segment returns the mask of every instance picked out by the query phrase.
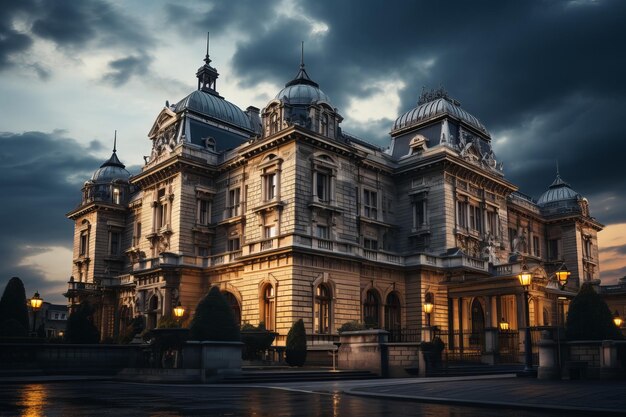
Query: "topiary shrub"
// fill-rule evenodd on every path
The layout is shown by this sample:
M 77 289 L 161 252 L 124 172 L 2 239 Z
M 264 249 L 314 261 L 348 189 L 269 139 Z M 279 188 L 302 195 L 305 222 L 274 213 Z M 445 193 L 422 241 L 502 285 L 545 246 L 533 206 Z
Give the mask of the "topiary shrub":
M 65 336 L 67 342 L 77 344 L 89 344 L 98 343 L 100 336 L 97 328 L 92 321 L 93 309 L 87 301 L 83 301 L 70 315 L 68 318 Z
M 243 357 L 244 360 L 258 360 L 262 359 L 262 354 L 269 349 L 275 339 L 277 333 L 267 330 L 263 322 L 260 322 L 258 326 L 254 326 L 248 323 L 244 324 L 241 328 L 241 340 L 244 344 Z
M 304 320 L 300 319 L 298 321 L 294 322 L 287 336 L 286 347 L 286 362 L 291 366 L 296 366 L 300 367 L 303 366 L 306 360 L 307 352 L 307 348 L 306 333 L 303 321 Z
M 193 318 L 190 325 L 190 340 L 229 341 L 240 341 L 240 334 L 238 326 L 236 325 L 234 315 L 230 306 L 220 291 L 218 287 L 214 286 L 204 298 L 198 304 Z
M 338 333 L 346 332 L 347 331 L 357 331 L 364 330 L 368 327 L 361 322 L 357 320 L 353 320 L 353 321 L 346 322 L 341 325 L 338 330 Z
M 23 337 L 27 335 L 29 330 L 29 319 L 24 286 L 20 278 L 14 276 L 8 282 L 0 299 L 0 337 Z
M 596 292 L 591 284 L 584 283 L 575 298 L 571 302 L 567 317 L 566 330 L 566 338 L 569 340 L 620 340 L 624 337 L 614 323 L 612 315 L 605 301 Z

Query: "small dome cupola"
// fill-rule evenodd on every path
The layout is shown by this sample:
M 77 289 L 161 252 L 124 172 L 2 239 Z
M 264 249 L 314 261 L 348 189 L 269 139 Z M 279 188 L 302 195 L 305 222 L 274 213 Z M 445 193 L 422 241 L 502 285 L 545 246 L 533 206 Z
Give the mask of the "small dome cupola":
M 563 181 L 557 171 L 556 177 L 552 184 L 548 188 L 548 190 L 543 193 L 538 200 L 538 206 L 543 207 L 553 203 L 571 203 L 573 207 L 578 205 L 578 200 L 582 198 L 580 194 L 573 190 L 567 182 Z
M 338 137 L 338 126 L 342 119 L 333 106 L 328 96 L 320 89 L 319 84 L 312 80 L 305 69 L 303 47 L 303 43 L 299 70 L 295 78 L 286 83 L 284 88 L 280 90 L 273 100 L 268 103 L 262 114 L 264 136 L 272 135 L 292 125 L 296 125 L 304 127 L 327 137 L 334 139 Z
M 106 161 L 95 171 L 90 180 L 85 183 L 82 191 L 83 193 L 82 204 L 87 204 L 96 201 L 117 204 L 123 204 L 128 196 L 130 191 L 129 181 L 131 174 L 125 169 L 125 165 L 120 161 L 116 153 L 116 133 L 115 131 L 114 145 L 111 157 Z

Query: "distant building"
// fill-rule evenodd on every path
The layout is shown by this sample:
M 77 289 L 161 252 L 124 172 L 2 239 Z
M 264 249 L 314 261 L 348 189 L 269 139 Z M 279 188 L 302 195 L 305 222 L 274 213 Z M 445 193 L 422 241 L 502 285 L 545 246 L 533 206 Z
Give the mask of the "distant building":
M 44 301 L 42 304 L 41 309 L 34 315 L 32 309 L 28 308 L 29 315 L 30 329 L 34 329 L 42 336 L 50 339 L 62 337 L 66 329 L 66 325 L 69 314 L 67 305 L 52 304 Z M 36 320 L 34 327 L 33 326 L 33 320 Z
M 389 147 L 379 148 L 341 130 L 342 115 L 301 64 L 298 74 L 261 111 L 251 106 L 244 111 L 219 95 L 216 85 L 218 75 L 207 54 L 204 65 L 197 71 L 198 88 L 185 98 L 161 110 L 148 134 L 152 147 L 142 171 L 132 177 L 115 152 L 83 186 L 81 203 L 67 215 L 75 222 L 73 268 L 67 296 L 71 307 L 88 298 L 98 306 L 97 320 L 103 338 L 117 337 L 135 316 L 143 316 L 151 329 L 180 302 L 190 313 L 213 284 L 222 288 L 240 322 L 260 323 L 279 333 L 278 343 L 282 343 L 293 321 L 303 318 L 312 344 L 332 341 L 341 325 L 353 319 L 390 330 L 393 338 L 414 335 L 418 340 L 423 326 L 435 325 L 450 349 L 469 348 L 480 351 L 484 333 L 505 321 L 513 331 L 525 328 L 523 290 L 516 277 L 524 265 L 534 274 L 530 303 L 530 326 L 562 324 L 568 303 L 582 283 L 599 279 L 597 232 L 604 227 L 590 215 L 589 203 L 558 175 L 538 201 L 524 195 L 503 174 L 502 164 L 493 152 L 490 134 L 482 123 L 442 90 L 422 93 L 416 107 L 399 116 L 391 128 Z M 561 290 L 553 273 L 565 265 L 571 273 L 567 286 Z M 426 297 L 435 304 L 429 317 L 422 308 Z

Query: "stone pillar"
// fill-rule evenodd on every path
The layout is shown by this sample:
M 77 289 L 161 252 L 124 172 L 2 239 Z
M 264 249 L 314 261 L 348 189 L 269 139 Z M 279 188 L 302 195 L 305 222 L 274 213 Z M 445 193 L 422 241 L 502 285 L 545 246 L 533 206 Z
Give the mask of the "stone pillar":
M 485 350 L 481 358 L 482 362 L 493 366 L 496 362 L 496 357 L 498 350 L 498 328 L 494 327 L 487 327 L 485 330 Z
M 537 377 L 539 379 L 560 379 L 560 371 L 558 361 L 558 351 L 557 353 L 558 345 L 551 338 L 549 332 L 543 331 L 538 345 L 539 359 L 539 363 Z
M 384 330 L 375 329 L 371 330 L 341 332 L 340 339 L 341 343 L 338 354 L 338 364 L 340 369 L 363 370 L 367 370 L 384 377 L 387 376 L 388 364 L 388 353 L 386 349 L 388 340 L 388 332 Z
M 620 376 L 620 369 L 618 361 L 618 343 L 612 340 L 606 340 L 602 342 L 600 354 L 600 377 L 603 379 L 613 379 Z

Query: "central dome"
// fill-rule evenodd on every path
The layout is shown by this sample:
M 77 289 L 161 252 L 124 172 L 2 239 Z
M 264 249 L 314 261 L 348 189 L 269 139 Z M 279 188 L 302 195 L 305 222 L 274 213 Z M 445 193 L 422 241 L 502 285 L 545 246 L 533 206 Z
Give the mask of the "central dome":
M 547 191 L 542 194 L 537 203 L 540 206 L 545 206 L 551 203 L 564 202 L 571 202 L 577 205 L 577 201 L 582 198 L 580 194 L 570 188 L 569 184 L 562 180 L 558 174 L 556 178 Z
M 250 131 L 254 131 L 251 125 L 249 117 L 238 107 L 219 96 L 202 90 L 196 90 L 180 101 L 175 106 L 175 112 L 178 113 L 188 110 L 193 111 L 202 115 L 208 116 Z
M 102 183 L 107 183 L 116 180 L 128 181 L 131 175 L 125 168 L 125 165 L 121 163 L 114 150 L 113 154 L 108 160 L 103 163 L 99 169 L 95 171 L 91 179 L 93 182 Z

